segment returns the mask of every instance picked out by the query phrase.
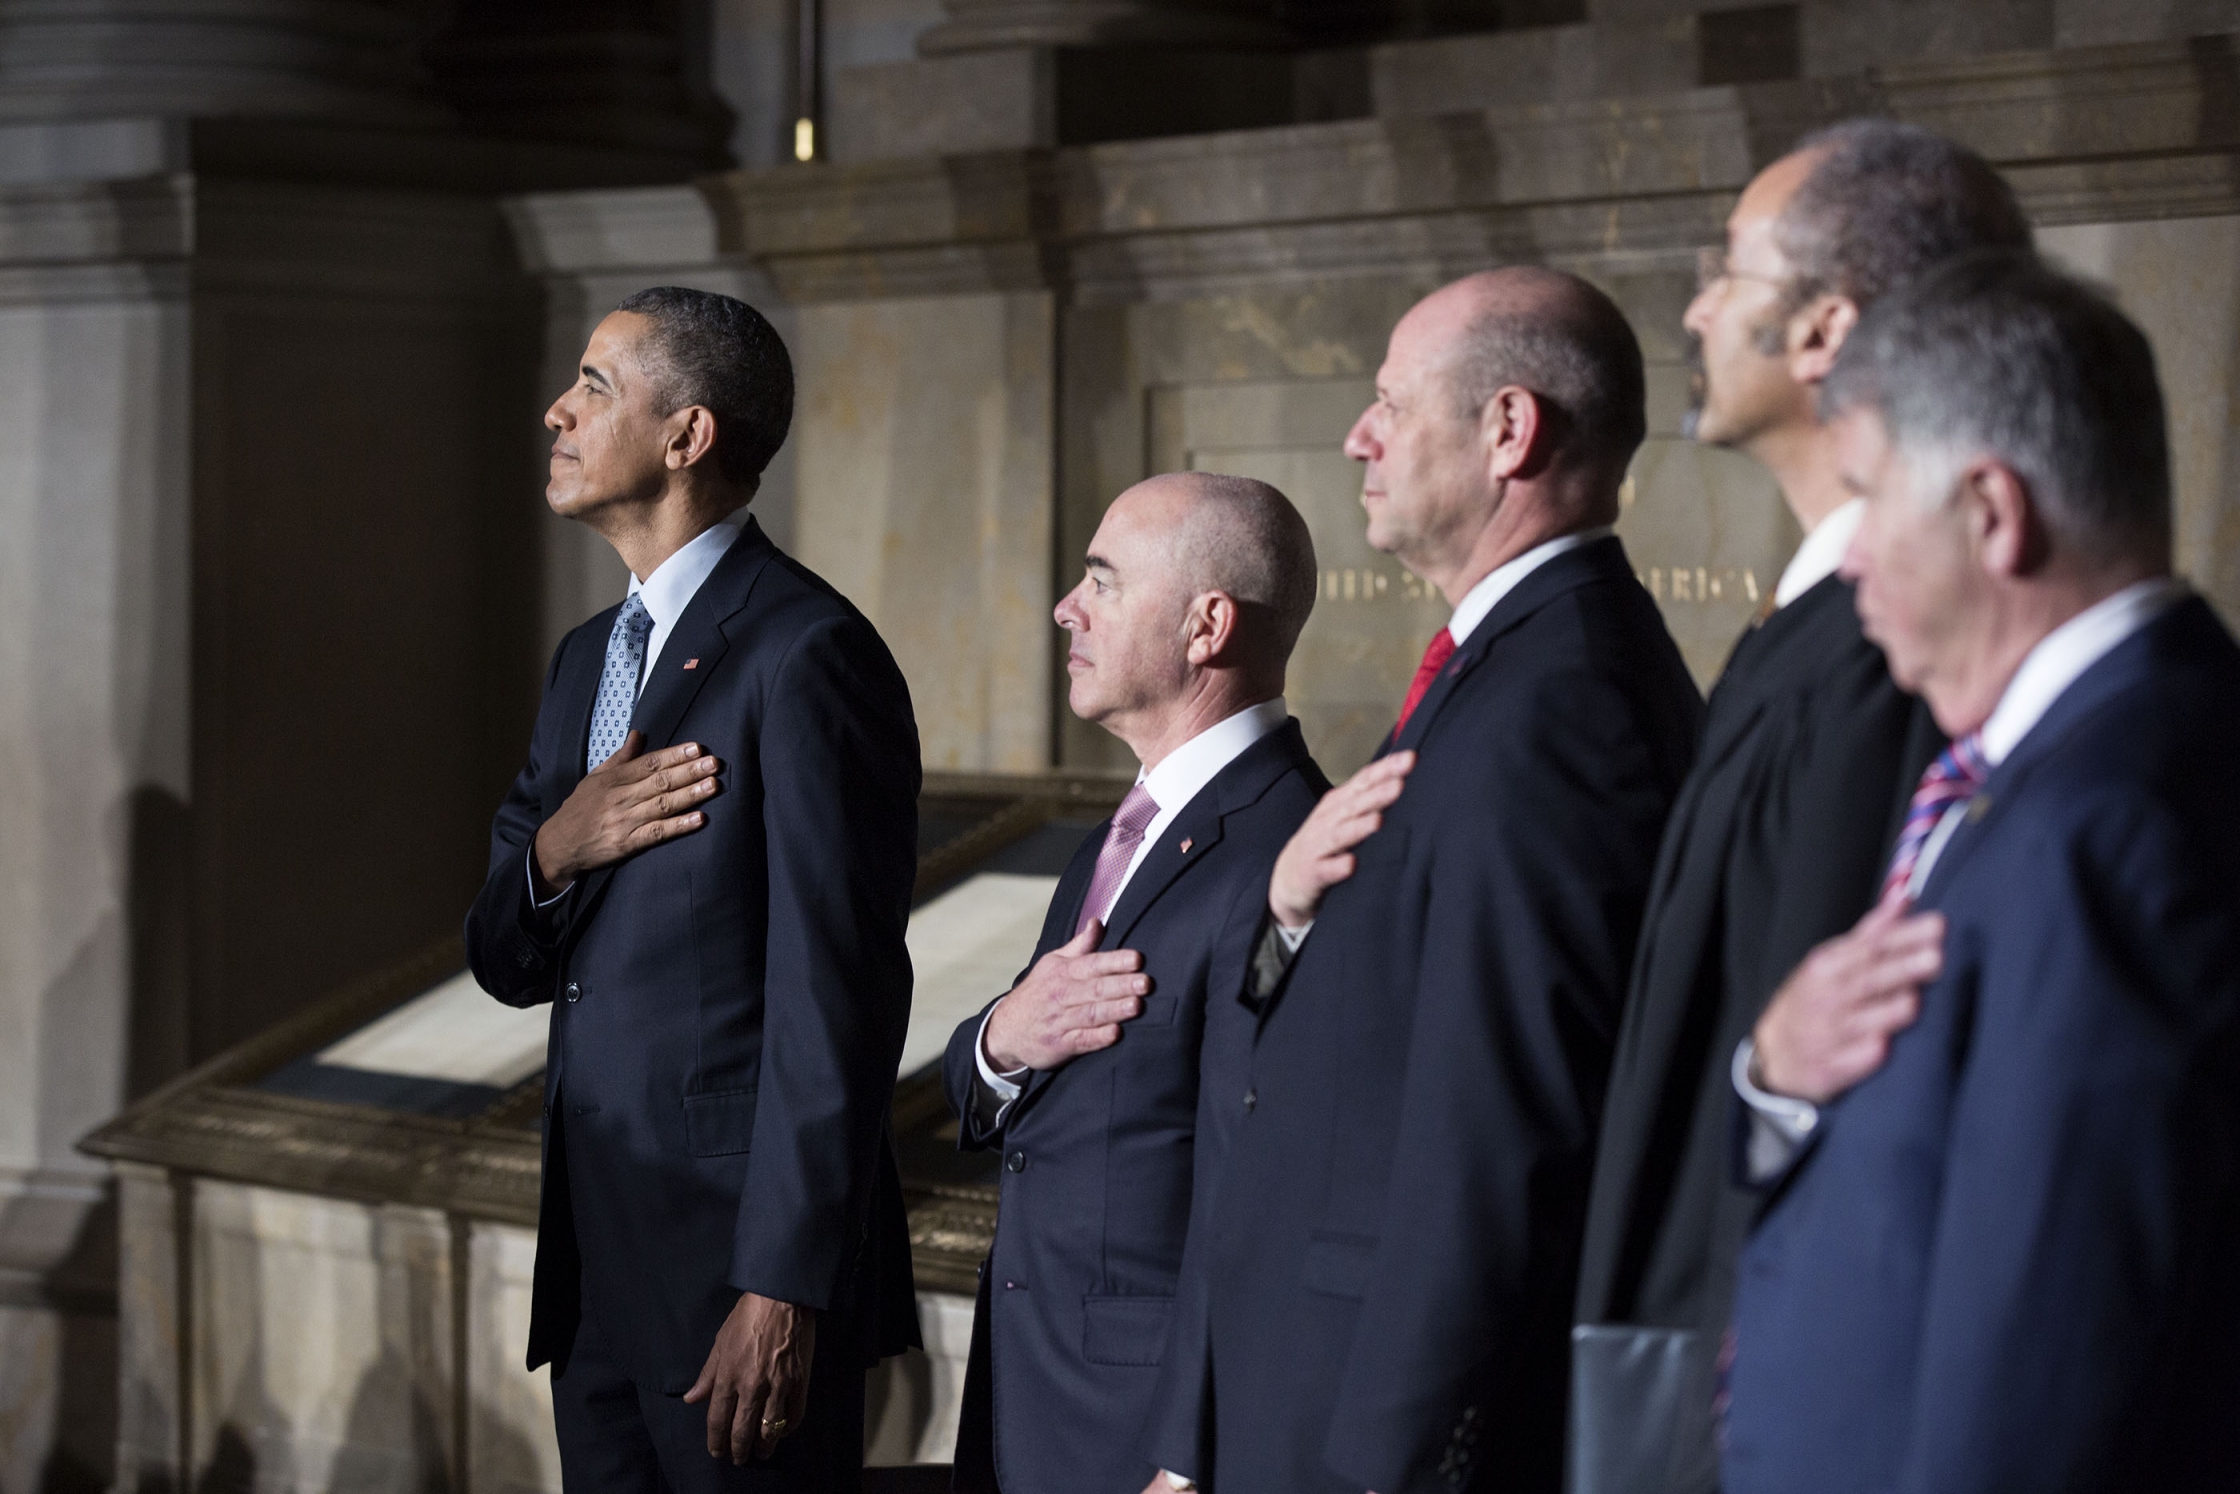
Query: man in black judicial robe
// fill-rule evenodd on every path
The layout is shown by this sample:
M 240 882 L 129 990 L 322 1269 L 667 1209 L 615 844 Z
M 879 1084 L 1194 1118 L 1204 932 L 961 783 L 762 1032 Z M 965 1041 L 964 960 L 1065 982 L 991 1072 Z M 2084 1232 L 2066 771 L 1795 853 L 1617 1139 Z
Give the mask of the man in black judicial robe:
M 1774 991 L 1814 946 L 1849 929 L 1870 906 L 1914 781 L 1944 743 L 1923 706 L 1892 683 L 1881 652 L 1862 635 L 1850 585 L 1835 573 L 1862 507 L 1836 482 L 1829 436 L 1813 410 L 1819 385 L 1864 307 L 1935 260 L 1979 245 L 2028 244 L 2029 230 L 2005 184 L 1975 155 L 1925 131 L 1884 121 L 1859 121 L 1816 134 L 1759 175 L 1742 195 L 1685 321 L 1702 349 L 1697 438 L 1748 452 L 1773 470 L 1807 537 L 1714 687 L 1697 761 L 1668 826 L 1640 939 L 1600 1140 L 1580 1278 L 1571 1457 L 1573 1494 L 1715 1488 L 1711 1416 L 1719 1341 L 1732 1303 L 1734 1262 L 1760 1199 L 1735 1183 L 1733 1059 Z

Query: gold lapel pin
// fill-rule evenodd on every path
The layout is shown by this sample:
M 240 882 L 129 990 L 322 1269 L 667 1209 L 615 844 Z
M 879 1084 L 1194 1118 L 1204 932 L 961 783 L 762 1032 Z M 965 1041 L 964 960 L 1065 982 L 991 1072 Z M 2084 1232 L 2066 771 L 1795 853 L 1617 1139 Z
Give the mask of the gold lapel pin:
M 1970 802 L 1965 812 L 1967 821 L 1974 822 L 1982 820 L 1989 811 L 1992 803 L 1991 796 L 1979 792 Z

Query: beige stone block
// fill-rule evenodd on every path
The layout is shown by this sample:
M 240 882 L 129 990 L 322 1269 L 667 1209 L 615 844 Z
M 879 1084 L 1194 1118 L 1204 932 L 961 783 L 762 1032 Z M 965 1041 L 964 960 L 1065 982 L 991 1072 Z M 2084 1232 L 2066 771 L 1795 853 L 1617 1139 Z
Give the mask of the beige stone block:
M 475 1222 L 469 1232 L 467 1314 L 465 1327 L 467 1487 L 477 1494 L 558 1494 L 561 1484 L 558 1448 L 554 1433 L 549 1366 L 532 1372 L 525 1368 L 535 1257 L 535 1231 L 509 1226 Z
M 2125 223 L 2083 224 L 2046 229 L 2040 236 L 2041 249 L 2050 257 L 2113 288 L 2124 309 L 2141 325 L 2154 347 L 2166 408 L 2174 486 L 2176 567 L 2220 607 L 2228 621 L 2240 622 L 2240 215 Z
M 1048 764 L 1052 645 L 1050 552 L 1053 505 L 1053 307 L 1042 293 L 992 294 L 807 306 L 797 311 L 796 535 L 798 555 L 852 600 L 881 631 L 909 682 L 927 768 L 1025 771 Z
M 419 1491 L 448 1485 L 454 1472 L 452 1285 L 450 1231 L 439 1212 L 391 1205 L 376 1206 L 205 1179 L 195 1185 L 192 1308 L 191 1462 L 198 1478 L 226 1487 Z
M 974 1299 L 950 1293 L 920 1292 L 917 1312 L 924 1348 L 885 1360 L 868 1376 L 866 1388 L 866 1463 L 870 1466 L 894 1466 L 917 1463 L 947 1463 L 953 1459 L 974 1315 Z
M 183 1308 L 179 1228 L 184 1194 L 192 1185 L 159 1168 L 121 1162 L 117 1165 L 119 1217 L 117 1416 L 117 1488 L 134 1489 L 178 1484 L 183 1454 Z

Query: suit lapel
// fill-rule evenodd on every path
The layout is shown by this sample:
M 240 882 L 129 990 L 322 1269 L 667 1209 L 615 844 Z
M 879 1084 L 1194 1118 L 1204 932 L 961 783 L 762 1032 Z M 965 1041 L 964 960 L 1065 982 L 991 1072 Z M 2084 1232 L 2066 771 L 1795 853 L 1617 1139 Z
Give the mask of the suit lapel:
M 716 671 L 730 644 L 724 625 L 746 605 L 754 583 L 775 550 L 750 515 L 739 536 L 689 602 L 665 642 L 652 674 L 642 687 L 633 716 L 633 726 L 644 734 L 648 752 L 670 745 L 683 715 Z
M 1168 826 L 1129 879 L 1112 911 L 1100 949 L 1126 948 L 1126 939 L 1145 912 L 1187 867 L 1204 859 L 1221 837 L 1221 813 L 1211 786 L 1200 792 Z
M 670 745 L 680 720 L 717 667 L 729 645 L 724 625 L 745 607 L 752 585 L 775 550 L 750 514 L 740 534 L 691 599 L 663 647 L 654 676 L 641 688 L 631 725 L 645 735 L 647 753 Z M 578 892 L 579 919 L 586 924 L 617 868 L 609 865 L 586 875 Z M 586 743 L 588 739 L 590 703 L 584 705 Z M 698 660 L 691 670 L 683 667 L 687 660 Z
M 1540 607 L 1566 592 L 1617 574 L 1632 579 L 1621 543 L 1613 536 L 1586 544 L 1546 561 L 1517 584 L 1472 631 L 1428 689 L 1402 730 L 1379 754 L 1418 747 L 1463 677 L 1484 660 L 1498 637 L 1521 623 Z
M 1121 949 L 1136 923 L 1188 867 L 1203 862 L 1221 840 L 1225 815 L 1258 801 L 1278 778 L 1308 756 L 1297 720 L 1291 718 L 1238 755 L 1195 795 L 1166 829 L 1129 880 L 1113 910 L 1102 948 Z
M 1971 800 L 1963 818 L 1939 854 L 1919 901 L 1923 907 L 1933 907 L 1938 893 L 1994 825 L 2011 797 L 2039 761 L 2057 748 L 2070 727 L 2104 705 L 2109 698 L 2146 678 L 2152 671 L 2152 660 L 2174 630 L 2197 627 L 2208 606 L 2197 596 L 2189 596 L 2176 603 L 2094 663 L 2064 691 Z

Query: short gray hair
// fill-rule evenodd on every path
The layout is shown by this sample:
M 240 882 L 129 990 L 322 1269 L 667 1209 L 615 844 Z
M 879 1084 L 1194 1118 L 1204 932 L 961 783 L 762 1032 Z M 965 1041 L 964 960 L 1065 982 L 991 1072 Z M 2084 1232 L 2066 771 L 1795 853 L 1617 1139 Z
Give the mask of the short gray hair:
M 1906 452 L 1987 453 L 2014 469 L 2059 545 L 2073 554 L 2121 556 L 2167 563 L 2171 545 L 2170 469 L 2163 402 L 2150 343 L 2106 295 L 2026 254 L 1991 252 L 1960 257 L 1882 299 L 1847 339 L 1820 396 L 1823 419 L 1857 406 L 1878 410 L 1892 442 Z
M 1450 374 L 1462 417 L 1473 420 L 1501 387 L 1523 387 L 1559 413 L 1568 428 L 1559 433 L 1557 450 L 1575 463 L 1622 472 L 1646 435 L 1644 362 L 1638 340 L 1622 312 L 1603 292 L 1577 277 L 1563 276 L 1569 282 L 1560 304 L 1523 310 L 1497 305 L 1474 317 L 1458 341 Z
M 1866 117 L 1844 121 L 1804 136 L 1791 154 L 1811 152 L 1820 156 L 1773 226 L 1775 242 L 1796 273 L 1789 292 L 1792 310 L 1819 294 L 1834 292 L 1864 309 L 1884 295 L 1955 254 L 1987 249 L 2029 250 L 2033 232 L 2009 185 L 1980 155 L 1930 130 L 1885 118 Z
M 1270 483 L 1247 477 L 1203 472 L 1174 474 L 1187 482 L 1193 499 L 1175 541 L 1178 559 L 1195 592 L 1219 589 L 1242 603 L 1267 609 L 1273 660 L 1287 660 L 1314 606 L 1318 587 L 1317 560 L 1307 523 L 1287 497 Z

